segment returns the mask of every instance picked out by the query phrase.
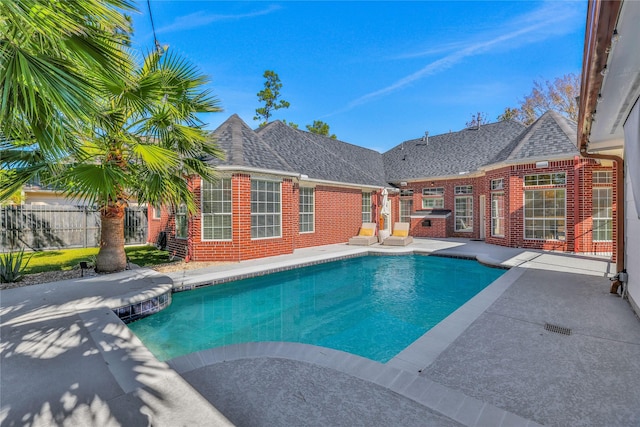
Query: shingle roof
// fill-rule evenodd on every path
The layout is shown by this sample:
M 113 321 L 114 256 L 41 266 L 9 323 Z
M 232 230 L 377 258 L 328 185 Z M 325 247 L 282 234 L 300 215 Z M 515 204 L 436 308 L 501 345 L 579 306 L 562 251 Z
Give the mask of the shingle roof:
M 576 123 L 571 121 L 554 111 L 549 111 L 544 114 L 525 131 L 518 139 L 517 144 L 509 155 L 506 160 L 523 160 L 544 157 L 550 157 L 572 155 L 579 155 L 576 144 L 577 136 L 577 127 Z
M 266 142 L 280 155 L 286 158 L 288 163 L 298 172 L 307 175 L 311 178 L 348 183 L 374 185 L 386 185 L 384 167 L 381 154 L 375 151 L 347 143 L 324 136 L 295 129 L 279 121 L 275 121 L 258 130 L 257 134 Z
M 265 169 L 277 171 L 296 172 L 289 163 L 260 138 L 237 114 L 234 114 L 222 124 L 214 131 L 214 137 L 219 148 L 224 151 L 226 155 L 224 160 L 214 159 L 209 159 L 208 162 L 213 166 L 226 165 L 241 166 Z
M 525 126 L 516 121 L 508 120 L 466 129 L 461 131 L 405 141 L 383 154 L 388 182 L 398 182 L 404 180 L 428 177 L 457 175 L 463 172 L 473 172 L 490 162 L 496 155 L 504 150 L 525 130 Z
M 547 112 L 531 125 L 527 127 L 516 121 L 508 120 L 450 133 L 405 141 L 382 155 L 375 151 L 319 135 L 295 129 L 279 121 L 275 121 L 256 131 L 252 130 L 239 116 L 234 114 L 213 132 L 219 146 L 226 154 L 225 160 L 209 159 L 212 165 L 248 167 L 284 172 L 304 174 L 313 179 L 364 185 L 384 185 L 405 180 L 458 175 L 465 172 L 474 172 L 485 166 L 505 162 L 523 163 L 529 159 L 568 157 L 578 154 L 575 143 L 577 135 L 576 124 L 555 112 Z

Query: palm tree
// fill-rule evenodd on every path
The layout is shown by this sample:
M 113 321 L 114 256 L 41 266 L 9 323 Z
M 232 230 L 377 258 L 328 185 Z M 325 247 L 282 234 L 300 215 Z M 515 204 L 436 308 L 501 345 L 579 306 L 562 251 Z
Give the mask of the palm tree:
M 101 215 L 101 228 L 100 249 L 96 262 L 96 270 L 104 272 L 120 271 L 126 268 L 126 255 L 124 251 L 124 215 L 126 206 L 132 201 L 155 205 L 180 206 L 183 202 L 191 213 L 197 210 L 194 196 L 189 187 L 189 178 L 197 175 L 209 180 L 214 179 L 214 169 L 207 164 L 206 159 L 220 156 L 220 152 L 198 117 L 200 113 L 219 112 L 218 102 L 205 87 L 209 80 L 198 69 L 177 55 L 154 51 L 146 56 L 139 68 L 130 60 L 126 78 L 111 77 L 97 84 L 101 97 L 96 101 L 100 109 L 86 122 L 76 127 L 77 139 L 82 143 L 66 154 L 66 158 L 28 154 L 12 151 L 14 171 L 19 177 L 37 168 L 42 180 L 61 189 L 69 196 L 97 206 Z M 52 169 L 46 165 L 57 162 L 58 168 Z
M 97 74 L 123 76 L 122 62 L 126 60 L 126 54 L 122 49 L 130 32 L 130 22 L 123 13 L 133 9 L 129 0 L 84 0 L 64 1 L 42 0 L 12 0 L 0 2 L 0 145 L 0 150 L 15 147 L 26 147 L 33 152 L 36 144 L 38 151 L 58 155 L 74 146 L 77 142 L 69 131 L 78 120 L 84 120 L 95 111 L 95 100 L 97 93 L 95 82 L 90 76 Z M 22 186 L 23 182 L 12 181 L 14 191 Z M 3 145 L 8 141 L 12 142 L 10 147 Z

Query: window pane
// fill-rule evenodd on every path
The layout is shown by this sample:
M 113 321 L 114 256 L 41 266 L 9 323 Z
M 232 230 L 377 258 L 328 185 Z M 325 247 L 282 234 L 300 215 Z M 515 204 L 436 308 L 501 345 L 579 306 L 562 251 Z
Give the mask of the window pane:
M 314 188 L 300 187 L 299 213 L 299 232 L 314 232 Z
M 455 198 L 455 231 L 464 232 L 473 232 L 473 211 L 472 207 L 473 203 L 473 198 L 469 196 L 460 196 Z
M 547 189 L 545 190 L 529 190 L 525 191 L 525 207 L 524 211 L 525 219 L 525 228 L 524 232 L 525 238 L 532 239 L 557 240 L 565 240 L 565 189 Z
M 217 181 L 215 183 L 203 182 L 201 190 L 202 216 L 202 240 L 228 240 L 232 238 L 231 217 L 232 219 L 232 206 L 231 179 L 225 178 Z

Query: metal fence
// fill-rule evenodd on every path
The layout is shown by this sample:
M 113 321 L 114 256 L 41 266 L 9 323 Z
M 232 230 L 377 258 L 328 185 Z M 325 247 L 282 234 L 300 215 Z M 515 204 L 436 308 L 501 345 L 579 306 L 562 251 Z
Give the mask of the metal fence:
M 100 214 L 96 209 L 82 206 L 54 205 L 25 205 L 0 207 L 0 252 L 10 251 L 19 248 L 38 250 L 61 248 L 98 247 L 100 236 Z M 145 244 L 147 239 L 147 207 L 128 207 L 125 212 L 125 244 Z

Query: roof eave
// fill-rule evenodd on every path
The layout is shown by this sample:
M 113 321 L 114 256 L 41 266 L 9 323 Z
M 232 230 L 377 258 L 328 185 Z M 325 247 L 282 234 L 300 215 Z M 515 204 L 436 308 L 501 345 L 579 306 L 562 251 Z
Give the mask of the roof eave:
M 577 143 L 579 151 L 586 153 L 588 149 L 589 137 L 593 120 L 592 116 L 596 109 L 597 100 L 605 77 L 600 73 L 608 59 L 608 50 L 611 40 L 611 36 L 615 28 L 622 3 L 620 0 L 590 0 L 588 6 L 583 57 L 580 94 L 578 124 L 578 136 Z

